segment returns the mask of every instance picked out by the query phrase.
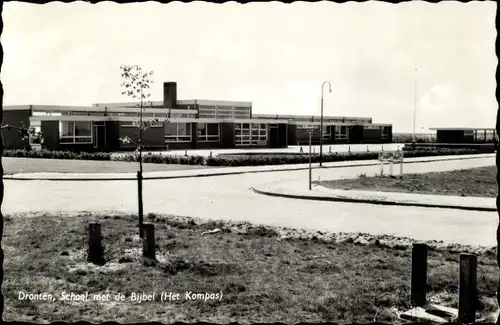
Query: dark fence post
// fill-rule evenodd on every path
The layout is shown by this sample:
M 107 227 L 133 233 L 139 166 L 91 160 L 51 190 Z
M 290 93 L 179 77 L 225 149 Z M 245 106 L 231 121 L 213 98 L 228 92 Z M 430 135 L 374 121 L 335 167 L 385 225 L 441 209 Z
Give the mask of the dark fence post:
M 102 238 L 101 233 L 101 225 L 98 223 L 89 223 L 88 234 L 88 253 L 87 260 L 94 264 L 100 265 L 104 264 L 103 248 L 101 238 Z
M 139 170 L 137 173 L 138 187 L 138 203 L 139 223 L 139 234 L 140 238 L 143 238 L 143 231 L 142 227 L 143 223 L 143 209 L 142 190 L 142 181 L 143 179 L 142 174 Z
M 477 256 L 470 254 L 460 254 L 459 298 L 458 321 L 462 323 L 471 323 L 475 322 L 476 311 L 477 307 Z
M 147 258 L 154 259 L 152 260 L 156 259 L 155 252 L 155 235 L 154 224 L 150 223 L 144 223 L 143 226 L 144 233 L 143 248 L 143 256 Z
M 428 248 L 426 244 L 413 244 L 412 253 L 412 261 L 411 284 L 411 301 L 413 305 L 420 307 L 426 304 L 427 268 L 427 258 Z

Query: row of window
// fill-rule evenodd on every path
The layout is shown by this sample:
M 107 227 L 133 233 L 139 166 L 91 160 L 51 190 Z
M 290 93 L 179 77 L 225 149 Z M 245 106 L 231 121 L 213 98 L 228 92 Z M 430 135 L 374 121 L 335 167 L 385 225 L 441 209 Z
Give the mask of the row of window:
M 192 137 L 191 130 L 191 125 L 188 123 L 168 123 L 165 128 L 165 142 L 171 143 L 176 142 L 191 142 Z M 216 142 L 220 141 L 220 124 L 216 123 L 197 123 L 197 138 L 199 142 Z
M 323 140 L 330 140 L 332 137 L 332 129 L 334 129 L 334 133 L 335 139 L 341 140 L 342 139 L 347 139 L 348 137 L 348 130 L 347 126 L 332 126 L 334 127 L 328 126 L 323 126 L 323 133 L 322 131 Z
M 60 135 L 60 143 L 92 143 L 92 137 L 93 133 L 92 122 L 80 121 L 59 121 Z M 267 142 L 267 124 L 243 123 L 239 123 L 235 125 L 235 145 L 250 145 L 261 144 Z M 190 142 L 192 138 L 191 123 L 168 123 L 165 125 L 157 125 L 154 127 L 165 127 L 165 142 Z M 199 142 L 216 142 L 220 141 L 220 123 L 197 123 L 197 137 Z M 334 126 L 335 139 L 348 139 L 348 130 L 347 126 Z M 325 126 L 323 129 L 323 139 L 330 139 L 332 135 L 330 132 L 332 128 Z M 389 127 L 382 127 L 382 139 L 388 138 L 389 132 Z M 123 124 L 123 126 L 131 126 L 132 122 L 129 124 Z
M 250 118 L 250 108 L 248 107 L 219 106 L 213 106 L 199 105 L 199 117 L 202 118 Z
M 60 137 L 60 143 L 92 143 L 92 137 L 93 133 L 92 126 L 92 122 L 78 121 L 62 121 L 59 123 Z M 191 142 L 191 125 L 188 123 L 168 123 L 165 127 L 165 142 Z M 197 133 L 198 141 L 203 142 L 218 142 L 220 138 L 220 125 L 217 123 L 197 123 Z

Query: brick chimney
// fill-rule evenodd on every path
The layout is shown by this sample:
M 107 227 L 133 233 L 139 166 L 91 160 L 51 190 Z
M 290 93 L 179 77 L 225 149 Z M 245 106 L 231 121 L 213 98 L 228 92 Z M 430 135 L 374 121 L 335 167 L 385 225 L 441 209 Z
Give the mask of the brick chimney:
M 176 108 L 177 98 L 177 83 L 175 82 L 164 82 L 163 85 L 163 104 L 165 108 L 170 108 L 174 109 Z

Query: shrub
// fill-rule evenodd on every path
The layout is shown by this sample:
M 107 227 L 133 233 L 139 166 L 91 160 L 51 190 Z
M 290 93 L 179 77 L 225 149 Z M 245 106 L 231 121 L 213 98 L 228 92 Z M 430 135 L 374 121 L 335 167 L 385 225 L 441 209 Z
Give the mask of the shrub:
M 111 153 L 95 152 L 81 152 L 59 151 L 52 151 L 43 149 L 41 150 L 35 150 L 15 149 L 13 150 L 4 150 L 3 157 L 21 157 L 32 158 L 53 159 L 57 159 L 90 160 L 111 160 Z
M 293 154 L 289 153 L 281 154 L 228 154 L 209 157 L 197 156 L 177 156 L 147 153 L 143 155 L 143 163 L 168 164 L 201 165 L 216 166 L 256 166 L 271 165 L 294 164 L 307 164 L 309 161 L 309 154 Z M 130 162 L 138 162 L 137 156 L 133 153 L 129 153 L 118 156 L 111 157 L 111 153 L 93 152 L 82 152 L 35 150 L 14 149 L 16 150 L 4 150 L 4 157 L 11 157 L 47 158 L 56 159 L 97 160 L 108 160 Z M 494 152 L 494 147 L 491 145 L 476 145 L 472 144 L 462 148 L 450 148 L 430 146 L 416 146 L 414 150 L 412 145 L 403 146 L 404 156 L 408 158 L 447 155 L 461 155 Z M 323 162 L 335 162 L 361 160 L 374 160 L 378 159 L 378 152 L 344 152 L 342 153 L 328 153 L 323 155 Z M 311 155 L 311 160 L 314 164 L 319 162 L 319 154 L 316 153 Z

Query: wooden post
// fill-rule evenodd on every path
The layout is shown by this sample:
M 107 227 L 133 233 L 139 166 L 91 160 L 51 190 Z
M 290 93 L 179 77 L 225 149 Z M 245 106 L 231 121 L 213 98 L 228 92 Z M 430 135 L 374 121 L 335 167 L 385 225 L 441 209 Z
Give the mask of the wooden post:
M 329 153 L 331 154 L 332 153 L 331 148 L 331 146 L 329 146 Z
M 389 163 L 390 161 L 390 175 L 392 178 L 393 174 L 393 158 L 390 158 Z
M 460 254 L 459 298 L 458 321 L 462 323 L 471 323 L 475 322 L 475 319 L 477 307 L 477 256 L 472 254 Z
M 98 265 L 103 265 L 105 261 L 104 260 L 104 253 L 101 238 L 101 225 L 98 223 L 89 223 L 88 232 L 88 249 L 87 260 L 92 263 Z
M 156 259 L 155 254 L 155 235 L 154 224 L 150 223 L 144 223 L 143 226 L 144 235 L 143 246 L 143 256 L 147 258 L 154 259 Z
M 188 156 L 187 152 L 187 148 L 185 151 L 185 156 Z
M 143 209 L 142 190 L 142 178 L 143 180 L 142 174 L 139 170 L 137 173 L 138 187 L 138 204 L 139 224 L 139 234 L 140 238 L 143 238 L 143 231 L 142 227 L 143 223 Z
M 428 248 L 426 244 L 413 244 L 412 253 L 412 261 L 411 284 L 411 303 L 415 306 L 420 307 L 426 304 L 426 284 L 427 276 L 427 258 Z
M 303 153 L 303 149 L 304 148 L 300 147 L 300 153 Z

